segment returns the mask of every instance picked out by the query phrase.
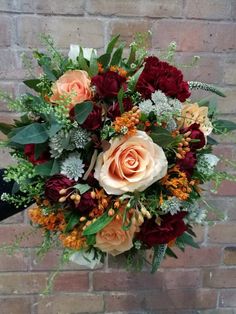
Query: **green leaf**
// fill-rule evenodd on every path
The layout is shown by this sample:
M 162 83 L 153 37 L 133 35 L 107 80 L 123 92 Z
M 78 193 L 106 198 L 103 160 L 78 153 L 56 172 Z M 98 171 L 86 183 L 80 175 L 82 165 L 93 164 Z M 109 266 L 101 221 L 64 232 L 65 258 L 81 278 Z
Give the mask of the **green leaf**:
M 156 144 L 160 145 L 162 147 L 166 147 L 174 141 L 173 137 L 172 137 L 170 132 L 165 129 L 164 129 L 160 127 L 154 126 L 151 128 L 151 132 L 150 136 Z
M 129 81 L 128 84 L 128 89 L 132 92 L 134 92 L 136 85 L 140 75 L 141 75 L 142 71 L 143 71 L 143 67 L 141 67 L 132 77 Z
M 159 267 L 161 262 L 163 259 L 165 255 L 165 253 L 167 246 L 166 244 L 161 244 L 159 245 L 154 247 L 154 252 L 152 262 L 152 266 L 151 273 L 155 273 Z
M 119 107 L 121 114 L 124 112 L 123 100 L 124 96 L 124 89 L 122 86 L 118 93 L 117 97 L 118 99 Z
M 33 144 L 43 143 L 47 141 L 48 139 L 48 135 L 47 130 L 44 124 L 38 123 L 32 123 L 32 124 L 22 127 L 15 129 L 15 134 L 11 139 L 12 142 L 18 143 L 23 145 L 26 144 L 35 143 Z
M 77 56 L 78 60 L 78 63 L 81 70 L 86 70 L 84 71 L 89 72 L 89 67 L 86 60 L 83 55 L 83 50 L 81 46 L 80 48 L 80 52 L 78 58 Z
M 94 234 L 100 231 L 101 230 L 114 219 L 115 215 L 111 216 L 108 216 L 107 212 L 101 216 L 93 223 L 87 227 L 86 228 L 83 233 L 84 236 L 86 236 Z
M 91 77 L 96 75 L 98 73 L 98 69 L 97 58 L 94 50 L 92 50 L 91 59 L 90 58 L 89 74 Z
M 40 164 L 35 167 L 35 173 L 41 176 L 51 176 L 55 174 L 60 172 L 60 167 L 59 162 L 56 159 Z
M 213 133 L 218 134 L 227 133 L 236 129 L 236 123 L 232 121 L 226 120 L 218 120 L 213 122 Z
M 23 81 L 24 84 L 30 88 L 36 91 L 37 92 L 41 92 L 41 88 L 37 86 L 41 81 L 38 79 L 31 79 Z
M 96 236 L 97 235 L 94 234 L 90 235 L 86 237 L 86 241 L 87 245 L 91 246 L 95 244 L 96 242 Z
M 175 254 L 173 250 L 168 247 L 166 249 L 166 255 L 167 255 L 176 259 L 178 258 L 176 254 Z
M 74 188 L 78 190 L 79 190 L 80 194 L 83 194 L 88 191 L 91 187 L 87 184 L 78 184 L 74 185 Z
M 53 82 L 57 80 L 57 78 L 53 72 L 49 68 L 47 65 L 43 64 L 42 67 L 43 70 L 49 80 L 49 81 L 53 81 Z
M 120 36 L 121 35 L 118 35 L 113 37 L 112 38 L 110 42 L 109 41 L 106 51 L 107 54 L 111 54 Z
M 104 54 L 98 58 L 98 62 L 102 64 L 103 68 L 106 68 L 108 65 L 110 61 L 111 55 L 110 53 L 106 53 Z
M 133 44 L 130 49 L 130 53 L 127 63 L 127 65 L 132 65 L 130 64 L 134 63 L 137 49 Z
M 47 131 L 47 132 L 49 136 L 50 137 L 54 136 L 59 130 L 61 130 L 63 125 L 58 123 L 58 122 L 53 114 L 50 114 L 49 118 L 48 116 L 49 127 Z
M 42 144 L 37 144 L 35 145 L 34 154 L 35 159 L 38 159 L 43 152 L 45 152 L 46 149 L 45 144 L 46 143 L 40 143 Z
M 0 130 L 3 134 L 8 135 L 14 127 L 13 125 L 8 124 L 4 123 L 0 123 Z
M 71 213 L 70 217 L 64 232 L 66 233 L 72 230 L 79 222 L 81 216 L 77 215 L 79 214 Z
M 74 107 L 75 113 L 75 119 L 79 124 L 83 124 L 84 122 L 87 118 L 90 113 L 93 109 L 93 103 L 91 101 L 88 101 L 78 104 Z
M 119 47 L 114 53 L 112 57 L 111 64 L 110 62 L 111 67 L 113 65 L 119 65 L 121 61 L 124 47 L 124 45 L 120 45 Z
M 207 136 L 207 143 L 211 145 L 217 145 L 218 143 L 216 140 L 209 136 Z
M 178 242 L 182 242 L 184 244 L 191 246 L 195 248 L 199 248 L 199 245 L 194 241 L 192 236 L 185 232 L 186 233 L 184 233 L 179 237 L 178 238 Z

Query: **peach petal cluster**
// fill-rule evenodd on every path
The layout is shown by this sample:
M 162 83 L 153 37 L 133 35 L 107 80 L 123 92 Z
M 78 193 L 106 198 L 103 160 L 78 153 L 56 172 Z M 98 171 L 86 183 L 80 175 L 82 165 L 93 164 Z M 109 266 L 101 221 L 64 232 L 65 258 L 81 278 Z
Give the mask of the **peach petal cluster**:
M 187 104 L 183 105 L 181 113 L 181 117 L 178 122 L 178 124 L 181 128 L 185 128 L 188 127 L 193 124 L 196 123 L 200 124 L 200 125 L 199 129 L 203 132 L 205 136 L 207 136 L 211 133 L 213 128 L 211 123 L 208 117 L 208 107 L 204 106 L 200 106 L 196 103 L 192 103 L 194 104 Z
M 98 180 L 101 187 L 103 187 L 107 194 L 120 195 L 126 192 L 143 191 L 152 184 L 165 176 L 167 172 L 167 160 L 162 148 L 153 142 L 153 140 L 143 131 L 137 131 L 136 134 L 128 138 L 124 136 L 115 138 L 110 141 L 110 148 L 99 155 L 96 163 L 94 176 Z
M 62 100 L 66 97 L 70 97 L 71 101 L 69 107 L 72 108 L 77 104 L 81 103 L 92 98 L 92 94 L 90 86 L 91 81 L 89 77 L 87 72 L 82 70 L 70 70 L 66 72 L 53 84 L 52 89 L 53 94 L 50 98 L 50 102 L 56 102 Z
M 96 242 L 95 247 L 99 248 L 102 251 L 110 254 L 114 256 L 118 255 L 132 248 L 133 244 L 133 240 L 134 234 L 136 230 L 136 226 L 135 224 L 131 224 L 130 228 L 126 231 L 122 229 L 122 219 L 116 219 L 116 216 L 112 221 L 99 232 L 96 235 Z

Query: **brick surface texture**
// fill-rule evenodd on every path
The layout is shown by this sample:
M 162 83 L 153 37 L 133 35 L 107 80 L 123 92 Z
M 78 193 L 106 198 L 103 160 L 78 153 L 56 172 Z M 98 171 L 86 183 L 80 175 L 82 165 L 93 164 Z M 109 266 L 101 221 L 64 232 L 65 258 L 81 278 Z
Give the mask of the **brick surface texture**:
M 56 279 L 54 287 L 49 296 L 42 296 L 48 276 L 58 267 L 60 251 L 52 251 L 41 261 L 37 258 L 36 249 L 40 244 L 41 235 L 31 231 L 26 212 L 10 218 L 0 224 L 0 244 L 11 244 L 16 233 L 26 235 L 17 252 L 12 257 L 4 253 L 0 253 L 0 314 L 43 314 L 102 313 L 139 314 L 144 313 L 171 314 L 236 314 L 236 185 L 225 181 L 218 194 L 204 193 L 212 206 L 218 208 L 219 215 L 213 211 L 209 216 L 213 223 L 196 229 L 200 250 L 188 248 L 185 253 L 178 252 L 179 260 L 167 259 L 156 274 L 151 276 L 147 269 L 140 273 L 125 271 L 125 260 L 110 258 L 104 265 L 92 271 L 72 263 L 65 266 Z M 135 32 L 152 30 L 152 35 L 149 45 L 153 52 L 166 48 L 169 42 L 175 40 L 178 46 L 177 59 L 178 63 L 190 63 L 192 55 L 198 55 L 202 58 L 195 68 L 183 68 L 186 78 L 205 81 L 222 87 L 228 98 L 218 100 L 221 116 L 236 121 L 236 0 L 40 0 L 0 0 L 0 89 L 16 96 L 27 90 L 22 83 L 27 74 L 21 59 L 22 52 L 29 56 L 33 48 L 42 48 L 38 34 L 42 32 L 52 34 L 59 49 L 66 53 L 70 43 L 81 44 L 86 47 L 94 47 L 101 51 L 113 34 L 120 33 L 122 39 L 130 43 Z M 216 151 L 227 158 L 235 159 L 236 154 L 235 133 L 231 136 L 219 138 L 220 144 Z M 0 102 L 0 113 L 1 121 L 10 122 L 17 114 L 8 111 L 6 104 Z M 8 151 L 4 150 L 0 154 L 0 166 L 4 167 L 11 162 Z M 219 166 L 235 174 L 235 168 Z M 193 93 L 196 100 L 206 93 Z M 0 140 L 5 137 L 1 133 Z

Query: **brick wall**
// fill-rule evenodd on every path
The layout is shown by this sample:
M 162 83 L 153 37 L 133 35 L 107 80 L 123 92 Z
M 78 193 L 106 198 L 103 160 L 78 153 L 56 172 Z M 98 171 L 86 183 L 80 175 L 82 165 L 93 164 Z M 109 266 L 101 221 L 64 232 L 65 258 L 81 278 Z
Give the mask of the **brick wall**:
M 212 314 L 236 314 L 236 210 L 235 206 L 236 184 L 225 183 L 217 196 L 206 192 L 206 197 L 212 200 L 212 204 L 218 208 L 225 220 L 220 221 L 216 214 L 211 214 L 214 225 L 197 228 L 200 250 L 187 249 L 185 254 L 180 254 L 178 260 L 167 260 L 160 271 L 155 275 L 151 275 L 147 272 L 135 273 L 124 272 L 123 261 L 110 259 L 103 268 L 92 271 L 70 264 L 60 274 L 56 280 L 53 294 L 47 297 L 40 297 L 47 277 L 58 261 L 58 252 L 52 252 L 41 262 L 36 262 L 35 249 L 39 243 L 40 236 L 35 233 L 21 243 L 22 249 L 14 256 L 0 255 L 0 313 L 4 314 L 87 313 L 161 313 L 191 314 L 195 313 Z M 37 35 L 41 32 L 48 32 L 54 37 L 59 48 L 67 50 L 69 43 L 81 43 L 85 46 L 102 49 L 112 34 L 118 33 L 129 42 L 135 32 L 151 30 L 153 34 L 150 44 L 154 52 L 166 46 L 170 41 L 176 40 L 178 44 L 178 58 L 180 62 L 188 61 L 193 54 L 201 56 L 201 61 L 196 68 L 185 71 L 188 78 L 206 81 L 223 87 L 228 97 L 219 101 L 221 114 L 236 120 L 236 36 L 236 0 L 66 0 L 0 0 L 0 88 L 17 95 L 24 90 L 21 80 L 27 75 L 23 68 L 20 56 L 22 52 L 28 53 L 31 48 L 40 47 Z M 10 243 L 16 233 L 30 230 L 25 213 L 9 219 L 0 225 L 0 243 Z M 235 134 L 221 139 L 222 144 L 217 149 L 218 153 L 235 159 Z M 1 120 L 9 121 L 14 115 L 8 112 L 5 105 L 1 104 Z M 2 152 L 1 157 L 1 167 L 9 162 L 8 152 Z

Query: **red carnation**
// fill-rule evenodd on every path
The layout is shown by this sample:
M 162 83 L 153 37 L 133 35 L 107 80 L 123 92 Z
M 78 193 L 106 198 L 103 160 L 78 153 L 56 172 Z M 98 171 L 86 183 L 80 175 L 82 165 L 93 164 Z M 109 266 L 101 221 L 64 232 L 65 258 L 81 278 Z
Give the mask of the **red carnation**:
M 155 56 L 146 58 L 145 66 L 138 80 L 136 87 L 137 91 L 141 93 L 142 97 L 146 99 L 150 99 L 152 94 L 157 90 L 161 90 L 165 95 L 173 98 L 177 98 L 179 101 L 184 102 L 190 95 L 189 86 L 187 82 L 183 81 L 183 76 L 182 72 L 175 67 L 170 65 L 166 62 L 159 61 Z
M 179 212 L 179 213 L 172 215 L 168 213 L 168 214 L 161 216 L 161 223 L 160 225 L 155 222 L 155 216 L 151 219 L 145 221 L 141 226 L 140 231 L 137 235 L 137 239 L 143 242 L 149 248 L 159 244 L 166 244 L 177 237 L 181 236 L 187 229 L 187 227 L 182 219 L 186 216 L 186 212 Z
M 197 162 L 196 154 L 197 153 L 189 151 L 191 152 L 187 152 L 184 158 L 177 161 L 177 165 L 179 166 L 180 170 L 186 173 L 188 177 L 191 177 L 193 173 L 193 170 Z
M 191 131 L 191 133 L 189 136 L 190 138 L 194 140 L 199 140 L 196 142 L 190 142 L 190 147 L 191 151 L 198 149 L 200 149 L 204 147 L 206 143 L 206 141 L 204 133 L 199 129 L 200 125 L 196 123 L 194 123 L 188 127 L 181 130 L 180 129 L 180 133 L 186 133 L 189 131 Z
M 66 189 L 74 185 L 74 181 L 71 180 L 65 176 L 61 174 L 57 174 L 48 179 L 45 184 L 45 195 L 48 200 L 54 202 L 58 202 L 58 201 L 62 196 L 66 196 L 59 193 L 61 189 Z
M 95 104 L 91 113 L 90 113 L 85 121 L 82 125 L 82 127 L 90 131 L 92 131 L 96 130 L 100 128 L 102 124 L 102 109 L 100 105 Z
M 38 158 L 35 158 L 35 144 L 26 144 L 24 147 L 24 153 L 27 157 L 27 158 L 32 164 L 36 165 L 41 164 L 49 160 L 49 153 L 47 151 L 40 154 Z
M 118 74 L 118 73 L 111 71 L 110 71 L 97 75 L 92 78 L 91 82 L 96 88 L 96 93 L 98 97 L 103 99 L 106 98 L 112 98 L 116 97 L 123 84 L 125 83 L 126 79 Z
M 94 209 L 98 205 L 97 200 L 92 198 L 91 196 L 91 192 L 89 191 L 81 195 L 81 197 L 80 201 L 78 205 L 75 205 L 76 210 L 84 214 L 87 213 L 88 213 Z
M 111 106 L 109 106 L 108 110 L 107 115 L 111 120 L 115 120 L 115 118 L 121 115 L 119 103 L 118 102 L 114 102 Z M 128 111 L 131 110 L 133 105 L 131 99 L 129 98 L 124 98 L 123 101 L 123 105 L 124 111 Z

